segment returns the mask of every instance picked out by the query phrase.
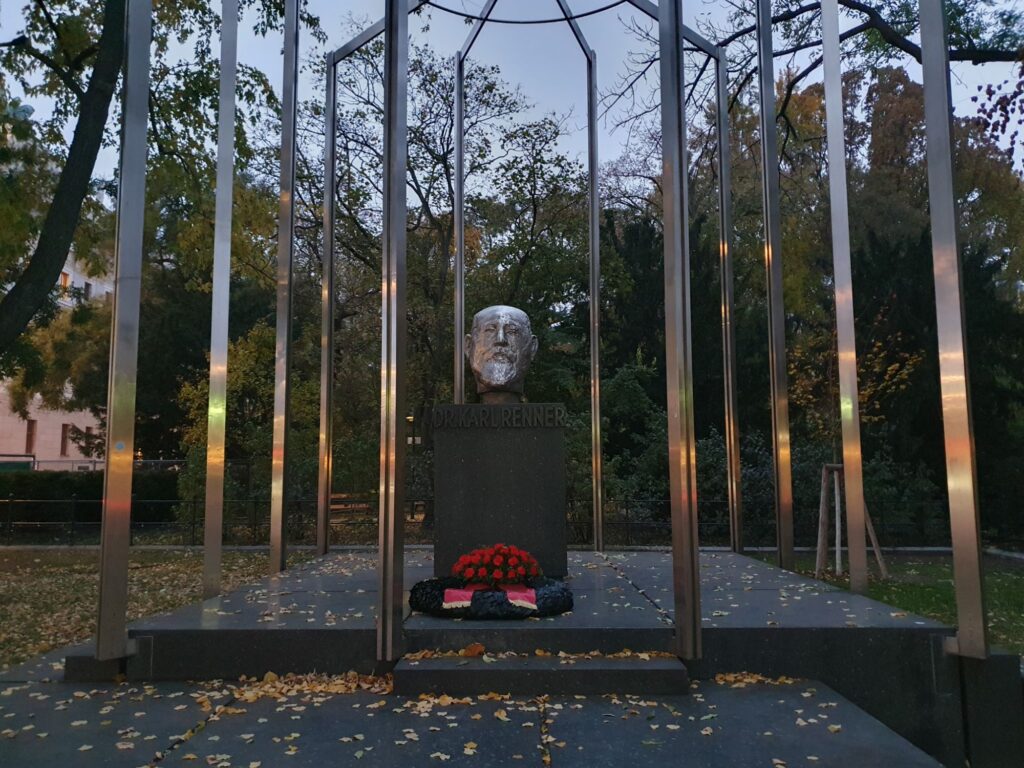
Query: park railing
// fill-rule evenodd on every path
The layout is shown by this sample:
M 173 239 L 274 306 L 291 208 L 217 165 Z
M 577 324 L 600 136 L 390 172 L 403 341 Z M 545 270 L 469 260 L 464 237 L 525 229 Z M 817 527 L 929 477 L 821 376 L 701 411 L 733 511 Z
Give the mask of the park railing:
M 99 543 L 101 501 L 95 498 L 29 499 L 12 497 L 0 498 L 0 543 L 7 545 L 94 545 Z M 131 534 L 133 544 L 195 546 L 203 544 L 203 500 L 159 499 L 133 499 Z M 612 547 L 668 546 L 672 540 L 668 499 L 606 500 L 604 513 L 605 543 Z M 911 509 L 871 509 L 879 538 L 884 546 L 948 546 L 950 537 L 946 506 L 932 503 Z M 377 499 L 371 496 L 361 497 L 348 496 L 332 506 L 330 522 L 332 544 L 375 545 L 377 541 Z M 229 546 L 264 546 L 269 540 L 269 502 L 265 499 L 224 500 L 224 543 Z M 699 502 L 699 532 L 702 546 L 729 546 L 729 507 L 725 500 L 710 499 Z M 294 499 L 287 508 L 287 540 L 294 545 L 310 545 L 315 542 L 316 498 Z M 405 502 L 405 535 L 407 543 L 431 543 L 434 515 L 433 499 L 416 497 Z M 776 539 L 773 510 L 747 509 L 744 515 L 744 538 L 747 548 L 773 547 Z M 570 503 L 566 530 L 570 545 L 584 546 L 592 541 L 592 524 L 588 499 Z M 796 515 L 796 544 L 813 547 L 817 533 L 817 510 L 804 510 Z

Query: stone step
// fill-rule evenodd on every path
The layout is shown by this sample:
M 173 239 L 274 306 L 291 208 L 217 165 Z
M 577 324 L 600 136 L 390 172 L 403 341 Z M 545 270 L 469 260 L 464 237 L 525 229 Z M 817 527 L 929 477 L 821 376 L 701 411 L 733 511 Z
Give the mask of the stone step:
M 634 656 L 623 658 L 596 657 L 575 659 L 572 663 L 556 656 L 522 656 L 465 658 L 452 656 L 399 661 L 394 670 L 394 690 L 396 694 L 411 696 L 422 694 L 474 695 L 491 692 L 518 695 L 631 693 L 640 694 L 686 694 L 689 690 L 690 679 L 685 665 L 678 658 L 660 657 L 645 659 Z

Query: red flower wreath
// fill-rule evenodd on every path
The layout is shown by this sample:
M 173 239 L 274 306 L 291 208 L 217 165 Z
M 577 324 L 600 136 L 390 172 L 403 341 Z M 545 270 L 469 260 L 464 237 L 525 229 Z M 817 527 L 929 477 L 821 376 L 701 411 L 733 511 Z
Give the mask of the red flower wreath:
M 530 553 L 515 546 L 499 543 L 490 547 L 477 549 L 461 556 L 452 569 L 452 575 L 464 579 L 468 584 L 477 583 L 486 585 L 493 588 L 501 584 L 522 584 L 527 580 L 541 576 L 542 572 L 536 560 Z

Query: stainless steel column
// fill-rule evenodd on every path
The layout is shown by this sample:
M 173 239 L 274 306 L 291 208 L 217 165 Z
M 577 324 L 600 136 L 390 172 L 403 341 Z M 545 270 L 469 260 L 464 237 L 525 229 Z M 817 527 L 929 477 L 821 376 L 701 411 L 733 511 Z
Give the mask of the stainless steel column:
M 821 0 L 822 34 L 824 57 L 824 79 L 836 309 L 840 410 L 841 417 L 848 548 L 851 591 L 864 594 L 868 586 L 866 543 L 866 519 L 863 481 L 852 277 L 841 59 L 838 0 Z M 837 472 L 836 483 L 841 482 Z
M 333 378 L 334 356 L 334 229 L 336 166 L 335 136 L 336 132 L 336 68 L 333 54 L 328 53 L 326 58 L 325 139 L 325 178 L 323 212 L 323 255 L 322 259 L 321 324 L 320 417 L 318 468 L 318 491 L 316 551 L 318 555 L 325 555 L 329 549 L 330 517 L 332 486 L 333 446 Z
M 727 461 L 727 476 L 730 530 L 730 543 L 732 551 L 742 554 L 744 547 L 743 538 L 742 484 L 738 416 L 736 372 L 736 352 L 734 318 L 734 279 L 732 250 L 733 234 L 730 137 L 727 48 L 718 48 L 716 75 L 717 95 L 717 128 L 719 148 L 720 277 L 721 288 L 724 400 L 724 438 Z
M 771 0 L 757 0 L 758 67 L 760 91 L 760 116 L 764 215 L 765 219 L 765 254 L 769 331 L 768 336 L 769 346 L 773 433 L 772 438 L 775 473 L 776 519 L 778 562 L 781 567 L 792 570 L 794 566 L 793 545 L 793 506 L 790 435 L 788 408 L 788 385 L 781 243 L 780 187 L 776 117 L 771 10 Z
M 601 418 L 600 353 L 601 279 L 600 248 L 600 217 L 601 206 L 599 188 L 598 116 L 597 71 L 596 52 L 588 48 L 587 68 L 588 102 L 589 218 L 590 272 L 589 276 L 590 322 L 591 429 L 592 435 L 592 506 L 594 549 L 599 552 L 604 551 L 603 524 L 603 474 Z
M 465 292 L 464 187 L 465 181 L 464 158 L 464 53 L 460 50 L 454 57 L 455 76 L 454 81 L 454 176 L 454 217 L 455 239 L 454 290 L 454 323 L 453 398 L 455 404 L 465 404 Z
M 683 49 L 681 0 L 664 0 L 659 7 L 659 28 L 663 153 L 663 195 L 668 437 L 671 505 L 674 603 L 677 653 L 686 660 L 701 656 L 701 622 L 699 602 L 699 568 L 695 446 L 693 420 L 693 398 L 690 323 L 689 251 L 687 203 L 688 197 L 686 168 L 687 158 L 686 126 L 683 99 Z
M 406 270 L 406 191 L 407 151 L 408 0 L 387 0 L 385 17 L 384 144 L 384 204 L 382 278 L 382 329 L 379 547 L 379 598 L 377 632 L 377 661 L 394 661 L 402 652 L 403 592 L 403 530 L 405 434 Z
M 966 657 L 985 658 L 988 654 L 973 428 L 970 406 L 956 208 L 953 178 L 951 96 L 946 19 L 943 0 L 921 0 L 920 9 L 927 148 L 940 373 L 948 491 L 951 521 L 955 589 L 958 617 L 957 652 Z
M 204 518 L 204 547 L 203 596 L 207 598 L 220 594 L 225 468 L 225 439 L 227 408 L 227 367 L 228 363 L 233 181 L 234 159 L 235 93 L 237 52 L 238 0 L 223 0 L 222 5 L 216 195 L 212 296 L 208 421 Z
M 454 58 L 455 75 L 454 90 L 455 123 L 454 128 L 454 220 L 456 251 L 454 269 L 454 333 L 453 398 L 454 404 L 465 404 L 465 209 L 464 193 L 465 189 L 464 145 L 465 133 L 464 123 L 465 101 L 465 61 L 496 4 L 497 0 L 488 0 L 480 12 L 480 16 Z
M 598 118 L 597 69 L 596 52 L 590 47 L 566 0 L 556 0 L 566 21 L 587 61 L 588 168 L 589 222 L 589 289 L 590 311 L 589 323 L 590 351 L 592 466 L 592 500 L 593 544 L 595 551 L 603 551 L 603 499 L 600 376 L 600 228 L 599 159 L 597 122 Z
M 108 387 L 106 454 L 101 534 L 100 575 L 96 658 L 102 660 L 124 657 L 129 651 L 126 624 L 134 446 L 134 434 L 145 200 L 152 0 L 129 0 L 127 7 L 125 84 L 117 214 L 117 233 L 114 260 L 114 293 Z
M 284 569 L 286 564 L 284 529 L 287 494 L 287 462 L 290 413 L 290 390 L 289 381 L 291 350 L 292 310 L 292 279 L 294 212 L 295 155 L 298 61 L 298 0 L 285 0 L 285 14 L 282 101 L 282 119 L 278 247 L 274 407 L 270 515 L 270 573 L 274 574 Z

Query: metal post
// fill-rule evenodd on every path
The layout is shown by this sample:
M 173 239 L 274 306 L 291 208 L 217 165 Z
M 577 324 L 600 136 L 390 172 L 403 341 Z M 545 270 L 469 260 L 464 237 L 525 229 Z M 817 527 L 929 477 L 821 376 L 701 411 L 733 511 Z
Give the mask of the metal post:
M 587 61 L 588 156 L 589 232 L 590 366 L 591 394 L 592 481 L 593 548 L 599 552 L 604 550 L 603 529 L 603 496 L 600 379 L 600 210 L 598 133 L 597 128 L 598 108 L 596 52 L 590 47 L 579 25 L 572 17 L 572 11 L 565 0 L 557 0 L 564 17 Z
M 77 507 L 77 494 L 73 493 L 71 498 L 70 517 L 69 540 L 69 545 L 74 546 L 76 542 L 76 529 Z
M 333 382 L 334 360 L 334 231 L 336 164 L 336 106 L 335 102 L 336 82 L 336 69 L 332 54 L 328 54 L 326 62 L 327 77 L 325 111 L 325 177 L 323 217 L 323 246 L 321 308 L 321 340 L 320 415 L 316 541 L 316 553 L 321 556 L 327 553 L 329 544 L 333 459 Z
M 849 217 L 838 0 L 823 0 L 821 5 L 826 119 L 836 311 L 840 409 L 842 432 L 850 590 L 862 594 L 867 591 L 868 584 L 862 461 L 859 410 Z
M 603 523 L 603 477 L 601 421 L 600 352 L 600 297 L 601 275 L 600 252 L 600 215 L 598 134 L 597 127 L 598 114 L 597 73 L 596 53 L 591 50 L 587 62 L 588 104 L 589 210 L 590 263 L 589 287 L 590 293 L 590 350 L 592 458 L 592 512 L 594 523 L 594 550 L 600 552 L 604 550 Z
M 720 281 L 722 311 L 723 374 L 725 411 L 724 418 L 724 437 L 727 461 L 727 476 L 731 549 L 739 554 L 743 552 L 743 522 L 736 372 L 736 351 L 734 317 L 734 281 L 732 248 L 733 236 L 731 166 L 727 50 L 719 47 L 716 72 L 717 96 L 717 128 L 719 147 Z
M 152 2 L 148 0 L 128 0 L 126 25 L 126 63 L 116 236 L 114 292 L 108 389 L 106 456 L 101 532 L 100 579 L 96 658 L 102 660 L 123 657 L 129 653 L 126 625 L 134 437 L 139 319 L 144 226 Z
M 465 212 L 464 208 L 465 178 L 464 156 L 465 152 L 465 61 L 498 0 L 488 0 L 480 12 L 478 19 L 454 59 L 455 72 L 454 95 L 455 122 L 454 129 L 454 222 L 456 246 L 454 292 L 454 342 L 453 399 L 455 404 L 465 404 L 465 398 Z M 414 1 L 413 11 L 422 3 Z
M 380 442 L 379 535 L 379 597 L 377 635 L 377 659 L 381 662 L 394 661 L 401 653 L 403 610 L 403 533 L 405 430 L 406 266 L 406 217 L 408 37 L 407 0 L 387 0 L 385 19 L 384 114 L 384 195 L 382 283 L 381 437 Z
M 987 658 L 988 650 L 977 492 L 977 480 L 966 354 L 966 347 L 952 159 L 952 122 L 946 17 L 942 0 L 920 0 L 921 35 L 928 166 L 942 407 L 958 621 L 956 652 L 966 657 Z
M 206 599 L 220 593 L 224 502 L 225 442 L 227 407 L 227 375 L 229 332 L 229 308 L 234 152 L 235 90 L 237 55 L 238 0 L 222 0 L 217 170 L 212 301 L 207 449 L 204 521 L 204 548 L 203 594 Z
M 454 340 L 453 397 L 455 404 L 465 404 L 465 292 L 464 187 L 465 181 L 464 158 L 464 54 L 460 51 L 454 57 L 455 74 L 454 91 L 455 122 L 454 129 L 454 220 L 456 251 L 454 269 Z
M 278 245 L 274 407 L 270 515 L 270 574 L 284 570 L 286 564 L 284 519 L 287 496 L 287 462 L 290 412 L 290 394 L 289 381 L 291 350 L 292 278 L 295 174 L 296 95 L 298 71 L 298 45 L 299 41 L 298 0 L 285 0 L 285 14 L 282 101 L 282 119 Z
M 768 338 L 772 405 L 773 453 L 775 472 L 776 537 L 779 566 L 791 571 L 794 567 L 793 544 L 793 507 L 787 371 L 781 242 L 780 189 L 778 160 L 771 10 L 771 0 L 757 0 L 757 24 L 763 195 L 765 226 L 765 256 L 769 329 Z
M 690 319 L 687 159 L 686 127 L 683 100 L 683 45 L 681 19 L 681 0 L 665 0 L 660 6 L 659 28 L 663 151 L 663 199 L 668 437 L 671 505 L 674 601 L 677 651 L 685 660 L 699 658 L 701 654 L 701 620 L 699 604 L 699 568 L 695 446 L 693 420 L 693 400 Z

